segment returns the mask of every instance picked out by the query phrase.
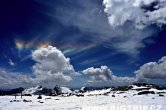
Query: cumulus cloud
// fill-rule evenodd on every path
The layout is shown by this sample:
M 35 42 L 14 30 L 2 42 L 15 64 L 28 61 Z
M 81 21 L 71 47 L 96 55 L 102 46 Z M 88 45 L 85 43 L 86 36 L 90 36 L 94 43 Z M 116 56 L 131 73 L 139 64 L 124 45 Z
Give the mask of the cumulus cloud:
M 36 60 L 36 64 L 33 67 L 34 74 L 37 82 L 41 82 L 50 83 L 50 82 L 57 83 L 68 82 L 72 80 L 72 76 L 78 75 L 78 73 L 76 73 L 73 67 L 70 63 L 70 59 L 65 57 L 62 52 L 55 47 L 49 46 L 46 48 L 42 48 L 37 50 L 33 52 L 32 57 L 35 62 Z
M 144 79 L 166 79 L 166 56 L 162 57 L 158 62 L 150 62 L 143 65 L 139 68 L 140 69 L 135 71 L 137 79 L 141 80 Z
M 76 74 L 66 74 L 61 71 L 60 73 L 60 71 L 56 73 L 54 71 L 52 74 L 51 70 L 44 70 L 40 68 L 36 68 L 36 65 L 34 65 L 35 69 L 33 78 L 32 76 L 24 75 L 21 73 L 15 72 L 11 72 L 4 70 L 1 69 L 0 72 L 0 87 L 3 88 L 13 88 L 22 86 L 24 87 L 28 87 L 36 85 L 42 85 L 46 86 L 51 87 L 55 86 L 56 84 L 61 85 L 68 85 L 76 83 L 77 82 L 71 82 L 71 81 Z M 80 77 L 81 79 L 83 78 L 82 82 L 80 82 L 78 83 L 91 84 L 95 86 L 99 86 L 100 84 L 104 86 L 106 85 L 110 86 L 110 84 L 122 83 L 123 84 L 132 83 L 136 81 L 137 80 L 133 77 L 118 77 L 112 74 L 114 73 L 106 66 L 102 66 L 99 68 L 93 68 L 95 67 L 88 68 L 82 71 L 82 73 L 86 75 L 88 78 L 87 80 L 85 76 Z M 79 81 L 81 80 L 76 80 Z M 90 81 L 89 79 L 90 77 Z M 81 86 L 80 84 L 79 86 Z
M 114 76 L 114 82 L 125 83 L 132 83 L 137 82 L 137 79 L 134 77 L 120 77 Z
M 73 67 L 70 63 L 70 59 L 65 57 L 63 53 L 55 47 L 51 46 L 47 46 L 49 47 L 42 48 L 35 50 L 32 54 L 32 58 L 36 63 L 34 64 L 32 68 L 33 72 L 31 76 L 25 75 L 22 74 L 24 73 L 14 72 L 10 72 L 3 69 L 0 69 L 0 87 L 4 88 L 9 87 L 29 86 L 36 85 L 43 85 L 51 87 L 57 85 L 61 85 L 68 84 L 68 82 L 72 81 L 76 76 L 81 75 L 75 71 Z
M 60 85 L 63 84 L 69 84 L 73 79 L 75 77 L 80 74 L 76 72 L 75 71 L 73 67 L 70 63 L 70 59 L 65 57 L 62 52 L 55 47 L 51 46 L 49 46 L 45 48 L 41 48 L 33 52 L 32 55 L 33 60 L 37 62 L 35 64 L 33 67 L 33 72 L 32 76 L 24 75 L 22 73 L 16 72 L 11 72 L 7 71 L 4 69 L 0 69 L 0 87 L 4 88 L 9 87 L 29 86 L 39 84 L 49 86 L 53 86 L 56 84 Z M 143 65 L 137 70 L 135 71 L 136 77 L 119 77 L 115 75 L 114 74 L 111 70 L 111 69 L 106 66 L 102 66 L 99 68 L 93 68 L 95 67 L 88 68 L 82 71 L 82 73 L 88 77 L 88 79 L 82 76 L 88 83 L 101 83 L 110 85 L 112 83 L 132 83 L 138 81 L 145 81 L 148 79 L 166 79 L 166 56 L 164 56 L 157 62 L 150 62 Z
M 0 73 L 0 87 L 3 88 L 10 88 L 19 87 L 23 85 L 26 87 L 27 86 L 33 85 L 32 84 L 33 80 L 30 76 L 24 75 L 20 73 L 16 72 L 11 72 L 7 71 L 4 69 L 2 70 L 1 68 Z
M 97 82 L 95 81 L 99 82 L 97 81 L 102 82 L 111 81 L 113 79 L 112 72 L 107 66 L 101 66 L 101 68 L 93 68 L 95 67 L 88 68 L 85 70 L 83 70 L 83 74 L 84 74 L 90 77 L 91 78 L 90 82 Z
M 90 77 L 90 80 L 88 82 L 92 83 L 96 83 L 99 82 L 108 84 L 115 83 L 115 82 L 118 83 L 132 83 L 136 81 L 135 77 L 119 77 L 115 76 L 111 70 L 106 66 L 102 66 L 99 68 L 93 68 L 95 67 L 88 68 L 84 70 L 83 69 L 83 74 L 88 75 L 86 76 Z
M 103 0 L 103 4 L 105 5 L 105 12 L 107 13 L 109 22 L 112 27 L 122 26 L 127 22 L 132 22 L 136 28 L 142 29 L 152 24 L 163 25 L 161 24 L 166 24 L 166 13 L 165 15 L 166 9 L 166 1 L 164 0 Z

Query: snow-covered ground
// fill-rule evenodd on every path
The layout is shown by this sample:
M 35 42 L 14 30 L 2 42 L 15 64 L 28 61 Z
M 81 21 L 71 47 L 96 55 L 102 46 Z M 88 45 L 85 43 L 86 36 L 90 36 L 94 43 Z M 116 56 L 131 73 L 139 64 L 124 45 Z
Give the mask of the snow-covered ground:
M 100 91 L 96 91 L 88 92 L 84 93 L 84 96 L 77 97 L 77 96 L 62 97 L 58 96 L 51 97 L 49 96 L 42 96 L 42 99 L 37 99 L 38 96 L 23 96 L 23 100 L 19 95 L 17 98 L 18 102 L 12 101 L 14 102 L 9 102 L 16 99 L 14 96 L 0 96 L 0 110 L 81 110 L 79 109 L 86 110 L 166 110 L 166 99 L 165 97 L 161 97 L 157 94 L 139 95 L 132 95 L 136 93 L 136 91 L 128 91 L 124 93 L 114 93 L 112 92 L 107 95 L 101 95 L 104 93 L 109 92 L 109 90 L 102 90 Z M 31 102 L 25 102 L 23 101 L 24 99 L 29 100 L 31 100 Z M 126 108 L 129 107 L 131 108 Z

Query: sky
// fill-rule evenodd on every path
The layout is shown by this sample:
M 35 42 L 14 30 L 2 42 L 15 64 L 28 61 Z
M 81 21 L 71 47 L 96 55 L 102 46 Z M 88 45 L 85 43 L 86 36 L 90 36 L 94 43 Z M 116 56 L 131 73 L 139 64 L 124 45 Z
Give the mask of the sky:
M 104 86 L 121 85 L 139 82 L 146 82 L 165 85 L 166 83 L 166 32 L 166 0 L 14 0 L 1 0 L 0 3 L 0 79 L 0 88 L 29 87 L 39 85 L 51 87 L 57 85 L 73 87 L 92 86 Z

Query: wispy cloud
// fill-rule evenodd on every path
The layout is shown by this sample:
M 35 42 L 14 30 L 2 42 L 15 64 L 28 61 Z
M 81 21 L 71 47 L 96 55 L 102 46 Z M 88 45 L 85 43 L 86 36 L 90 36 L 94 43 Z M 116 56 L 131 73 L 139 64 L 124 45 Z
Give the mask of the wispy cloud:
M 89 44 L 91 45 L 87 45 L 83 46 L 85 45 L 81 46 L 82 45 L 75 46 L 77 45 L 73 46 L 64 46 L 60 48 L 65 55 L 71 55 L 81 53 L 88 50 L 93 48 L 94 47 L 96 46 L 93 44 Z
M 8 63 L 12 66 L 15 66 L 15 64 L 10 58 Z
M 128 2 L 125 2 L 125 0 L 120 0 L 118 3 L 121 5 L 113 5 L 113 7 L 111 7 L 114 2 L 116 1 L 112 0 L 104 0 L 104 8 L 101 0 L 100 2 L 87 0 L 80 0 L 75 2 L 65 1 L 69 5 L 65 6 L 64 5 L 62 0 L 62 5 L 55 6 L 51 4 L 56 4 L 56 2 L 50 1 L 46 3 L 44 2 L 47 6 L 49 3 L 49 7 L 51 11 L 47 12 L 48 11 L 44 12 L 47 16 L 49 16 L 51 20 L 59 21 L 63 26 L 68 27 L 74 27 L 79 30 L 80 33 L 84 33 L 85 35 L 83 36 L 78 35 L 70 37 L 68 40 L 72 45 L 76 43 L 81 40 L 81 39 L 85 39 L 91 43 L 95 45 L 103 45 L 115 50 L 114 52 L 123 53 L 132 56 L 136 57 L 140 52 L 142 48 L 146 47 L 147 43 L 144 43 L 144 40 L 148 38 L 152 38 L 156 33 L 160 31 L 158 28 L 159 27 L 151 26 L 151 24 L 160 24 L 164 23 L 164 19 L 165 17 L 162 13 L 165 8 L 162 4 L 162 2 L 159 2 L 158 7 L 160 8 L 150 13 L 146 12 L 151 20 L 147 21 L 148 18 L 144 19 L 143 18 L 147 15 L 143 13 L 147 10 L 143 9 L 142 10 L 141 3 L 138 7 L 134 7 L 133 5 L 136 1 L 136 0 Z M 133 21 L 137 23 L 137 22 L 140 16 L 144 21 L 142 24 L 142 26 L 145 22 L 145 28 L 140 29 L 136 28 L 135 23 L 134 25 Z M 114 16 L 117 18 L 115 23 L 119 23 L 119 25 L 115 26 L 109 24 L 113 17 Z M 69 50 L 65 52 L 71 52 L 75 50 L 73 49 L 69 49 Z M 159 18 L 154 18 L 154 17 L 155 12 L 157 17 Z M 66 40 L 61 40 L 66 43 Z M 88 33 L 89 37 L 86 36 Z M 108 22 L 108 18 L 110 18 L 110 19 Z M 160 16 L 161 14 L 161 18 L 160 20 Z M 62 36 L 60 37 L 64 37 L 66 36 Z M 125 11 L 122 13 L 120 12 Z M 122 9 L 120 10 L 117 9 Z M 139 13 L 136 12 L 138 11 Z M 105 12 L 104 11 L 105 8 Z

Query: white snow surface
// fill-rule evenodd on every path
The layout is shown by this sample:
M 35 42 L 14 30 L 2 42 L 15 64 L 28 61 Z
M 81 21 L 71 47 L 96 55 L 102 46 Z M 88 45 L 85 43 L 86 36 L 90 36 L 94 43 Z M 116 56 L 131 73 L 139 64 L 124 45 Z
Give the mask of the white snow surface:
M 59 87 L 61 88 L 61 92 L 64 93 L 72 93 L 72 92 L 69 88 L 65 87 Z
M 90 91 L 83 94 L 85 95 L 98 95 L 106 93 L 111 91 L 111 89 L 104 89 L 102 90 L 98 90 Z
M 0 96 L 0 110 L 119 110 L 118 108 L 116 109 L 111 109 L 112 106 L 126 106 L 126 107 L 130 105 L 131 106 L 159 106 L 161 107 L 159 110 L 166 110 L 166 93 L 161 93 L 165 96 L 164 97 L 160 97 L 159 94 L 136 95 L 133 95 L 138 93 L 139 92 L 135 90 L 131 90 L 120 93 L 122 91 L 113 92 L 115 91 L 109 91 L 112 89 L 106 89 L 102 90 L 97 90 L 89 92 L 83 93 L 82 92 L 83 97 L 78 97 L 74 95 L 72 96 L 67 97 L 57 96 L 42 96 L 42 99 L 37 99 L 38 96 L 23 96 L 22 100 L 20 96 L 17 96 L 16 100 L 20 101 L 18 102 L 9 102 L 16 99 L 15 98 L 14 96 Z M 31 102 L 23 102 L 24 99 L 29 100 L 33 101 Z M 150 109 L 136 109 L 139 110 L 150 110 Z M 135 110 L 133 109 L 121 109 L 124 110 Z M 69 92 L 68 89 L 65 88 L 64 90 Z M 108 95 L 101 95 L 105 93 L 108 93 Z M 151 91 L 156 91 L 155 89 L 151 89 Z M 157 109 L 152 108 L 151 110 L 157 110 Z M 115 97 L 112 97 L 112 95 L 115 95 Z M 164 91 L 159 91 L 162 92 Z

